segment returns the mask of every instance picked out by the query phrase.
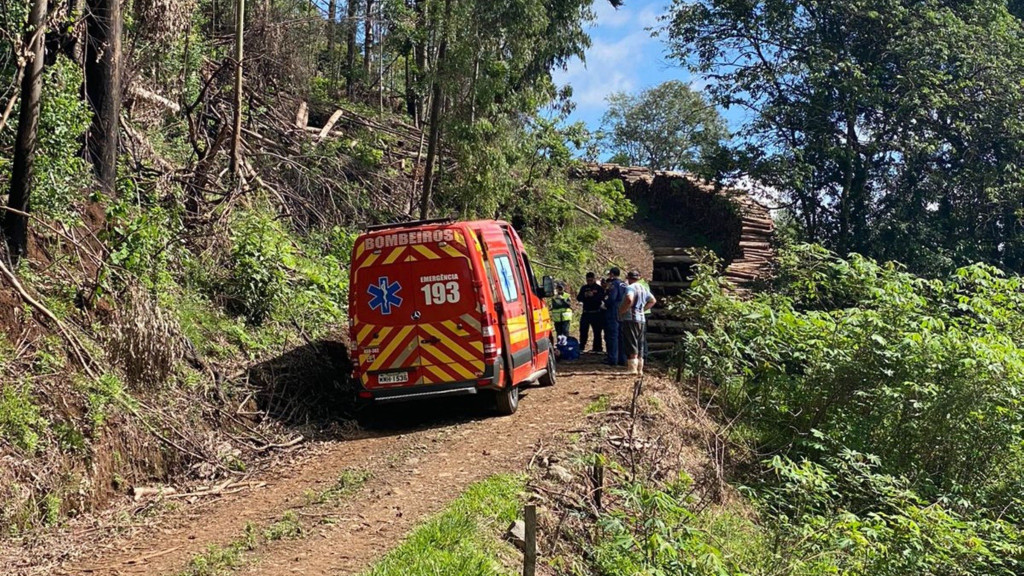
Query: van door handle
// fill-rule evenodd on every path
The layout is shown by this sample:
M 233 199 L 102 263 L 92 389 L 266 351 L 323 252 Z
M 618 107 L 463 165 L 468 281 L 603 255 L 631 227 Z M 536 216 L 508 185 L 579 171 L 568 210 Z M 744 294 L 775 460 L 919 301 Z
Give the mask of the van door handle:
M 435 344 L 439 342 L 439 338 L 423 338 L 420 340 L 421 344 Z

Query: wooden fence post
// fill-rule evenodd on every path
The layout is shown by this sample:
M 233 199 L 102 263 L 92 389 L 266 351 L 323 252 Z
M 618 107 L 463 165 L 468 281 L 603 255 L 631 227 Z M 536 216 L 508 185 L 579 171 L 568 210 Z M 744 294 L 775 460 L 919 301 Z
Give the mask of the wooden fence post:
M 536 546 L 536 506 L 531 504 L 525 507 L 524 519 L 525 527 L 524 563 L 523 572 L 523 576 L 535 576 L 537 555 Z

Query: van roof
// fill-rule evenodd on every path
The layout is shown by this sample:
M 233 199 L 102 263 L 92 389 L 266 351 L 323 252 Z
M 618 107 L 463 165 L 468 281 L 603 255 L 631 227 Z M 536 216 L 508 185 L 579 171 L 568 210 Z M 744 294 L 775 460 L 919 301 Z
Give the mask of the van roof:
M 439 219 L 437 220 L 415 221 L 404 223 L 399 223 L 377 226 L 368 227 L 364 233 L 366 235 L 385 234 L 397 231 L 428 228 L 430 229 L 456 227 L 467 227 L 475 229 L 493 226 L 509 225 L 508 222 L 501 220 L 485 219 L 469 221 L 453 221 L 445 219 Z

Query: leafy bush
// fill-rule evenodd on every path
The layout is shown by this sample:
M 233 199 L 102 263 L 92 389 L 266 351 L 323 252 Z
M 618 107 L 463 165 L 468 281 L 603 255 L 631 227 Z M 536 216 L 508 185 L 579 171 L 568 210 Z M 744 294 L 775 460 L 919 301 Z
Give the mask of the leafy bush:
M 598 519 L 598 536 L 591 553 L 593 562 L 599 574 L 616 575 L 650 574 L 655 575 L 683 574 L 696 576 L 709 575 L 742 574 L 743 570 L 732 562 L 727 552 L 714 542 L 712 535 L 702 527 L 703 519 L 689 507 L 688 492 L 693 480 L 684 475 L 661 489 L 638 481 L 610 490 L 610 494 L 618 500 L 618 505 L 611 508 Z
M 236 219 L 233 226 L 231 256 L 231 274 L 227 290 L 235 307 L 251 324 L 258 325 L 271 315 L 287 288 L 287 270 L 294 266 L 294 247 L 280 223 L 267 213 L 249 212 Z
M 775 529 L 818 550 L 805 550 L 806 556 L 830 560 L 832 568 L 811 570 L 859 574 L 1010 574 L 1020 570 L 1024 492 L 1024 405 L 1024 331 L 1020 313 L 1024 301 L 1021 280 L 980 264 L 960 269 L 944 280 L 916 278 L 895 264 L 881 264 L 856 255 L 844 260 L 816 246 L 795 246 L 781 251 L 778 280 L 773 289 L 744 300 L 723 292 L 705 264 L 683 306 L 700 327 L 686 336 L 681 351 L 685 371 L 710 383 L 723 409 L 753 430 L 758 452 L 780 455 L 765 468 L 772 473 L 755 481 L 764 508 L 775 519 Z
M 112 223 L 110 262 L 133 273 L 146 288 L 153 290 L 164 288 L 172 281 L 171 266 L 178 256 L 183 234 L 180 214 L 160 206 L 151 206 L 143 210 L 137 208 L 129 200 L 114 203 L 109 207 L 107 217 Z
M 4 384 L 0 392 L 0 436 L 19 448 L 30 453 L 34 453 L 38 445 L 40 432 L 48 425 L 47 421 L 41 416 L 39 408 L 30 395 L 28 385 L 11 383 Z
M 1018 311 L 1024 302 L 1018 278 L 1004 278 L 997 270 L 979 265 L 961 269 L 946 281 L 918 279 L 892 264 L 882 265 L 856 255 L 845 261 L 814 247 L 798 247 L 783 256 L 778 290 L 744 300 L 722 294 L 706 275 L 699 280 L 690 304 L 698 310 L 703 326 L 684 341 L 687 370 L 718 385 L 728 410 L 743 414 L 758 430 L 764 448 L 813 456 L 832 453 L 839 447 L 879 456 L 884 471 L 908 477 L 915 488 L 965 507 L 978 506 L 996 513 L 1021 495 L 1019 482 L 1010 481 L 1007 472 L 1024 470 L 1024 457 L 1020 445 L 1024 423 L 1021 395 L 1024 390 L 1024 336 Z
M 66 222 L 73 222 L 79 217 L 75 207 L 86 197 L 82 192 L 82 185 L 90 179 L 89 167 L 80 154 L 81 138 L 91 122 L 91 115 L 86 104 L 80 94 L 82 73 L 79 67 L 62 55 L 58 55 L 55 64 L 47 66 L 44 76 L 43 94 L 38 131 L 38 147 L 36 160 L 33 167 L 36 185 L 31 200 L 31 209 L 36 213 Z
M 1001 519 L 970 518 L 939 504 L 927 503 L 908 487 L 908 480 L 877 472 L 879 459 L 847 450 L 818 464 L 806 460 L 799 463 L 779 456 L 772 460 L 773 482 L 753 494 L 761 508 L 766 526 L 775 536 L 790 573 L 820 574 L 826 573 L 900 576 L 910 574 L 1014 575 L 1024 570 L 1024 534 L 1018 526 Z

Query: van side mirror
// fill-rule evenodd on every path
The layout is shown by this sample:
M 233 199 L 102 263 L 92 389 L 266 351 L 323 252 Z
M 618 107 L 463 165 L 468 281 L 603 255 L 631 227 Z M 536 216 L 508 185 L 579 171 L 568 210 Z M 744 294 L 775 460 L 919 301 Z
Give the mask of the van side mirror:
M 542 279 L 541 294 L 538 295 L 543 298 L 548 298 L 554 296 L 555 286 L 553 277 L 545 275 Z

